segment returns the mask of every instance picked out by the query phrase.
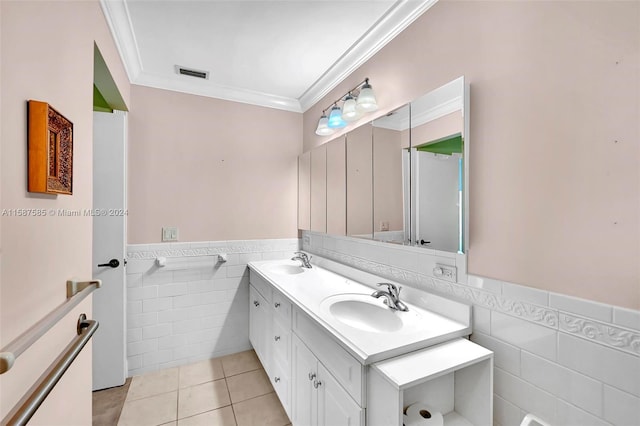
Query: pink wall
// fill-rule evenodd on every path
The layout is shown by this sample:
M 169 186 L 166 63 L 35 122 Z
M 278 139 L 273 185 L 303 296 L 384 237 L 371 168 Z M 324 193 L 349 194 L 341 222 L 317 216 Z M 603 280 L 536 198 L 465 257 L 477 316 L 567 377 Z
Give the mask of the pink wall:
M 464 122 L 463 117 L 460 111 L 456 111 L 418 126 L 412 129 L 411 130 L 411 142 L 413 146 L 419 146 L 429 142 L 459 133 L 462 134 L 464 131 Z
M 162 226 L 178 226 L 180 241 L 197 241 L 297 237 L 297 156 L 301 153 L 302 114 L 133 85 L 131 92 L 131 112 L 129 116 L 129 149 L 128 240 L 130 244 L 160 242 Z
M 630 308 L 640 309 L 640 247 L 639 104 L 640 2 L 568 2 L 452 1 L 442 0 L 344 81 L 304 115 L 304 152 L 328 140 L 313 134 L 322 108 L 365 77 L 370 77 L 381 107 L 379 116 L 463 74 L 471 84 L 470 237 L 468 272 Z
M 126 102 L 129 98 L 129 84 L 98 2 L 94 1 L 69 2 L 1 1 L 0 5 L 1 63 L 0 69 L 1 111 L 1 139 L 0 188 L 2 209 L 83 209 L 92 207 L 92 116 L 94 39 L 98 45 Z M 66 299 L 66 280 L 74 277 L 88 280 L 91 276 L 92 221 L 90 217 L 19 217 L 3 215 L 1 219 L 0 328 L 0 345 L 2 347 Z M 26 103 L 28 99 L 42 100 L 50 103 L 74 123 L 74 196 L 55 196 L 31 194 L 26 191 L 27 162 Z M 91 316 L 91 299 L 83 302 L 18 359 L 12 370 L 0 376 L 0 419 L 4 416 L 75 335 L 75 326 L 79 313 L 84 312 Z M 89 344 L 83 351 L 33 419 L 30 424 L 73 425 L 91 424 L 91 348 Z
M 403 190 L 402 167 L 402 132 L 379 127 L 373 127 L 373 206 L 373 213 L 374 232 L 382 231 L 381 226 L 382 221 L 388 222 L 388 231 L 403 231 Z

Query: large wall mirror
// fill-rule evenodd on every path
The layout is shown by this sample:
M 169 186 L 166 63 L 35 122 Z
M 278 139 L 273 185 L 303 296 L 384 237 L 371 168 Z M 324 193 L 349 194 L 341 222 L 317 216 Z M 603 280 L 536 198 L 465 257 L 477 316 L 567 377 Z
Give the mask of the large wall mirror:
M 468 243 L 468 137 L 469 115 L 468 88 L 462 76 L 371 122 L 300 156 L 300 185 L 306 189 L 301 191 L 299 201 L 307 206 L 299 206 L 299 228 L 335 235 L 343 235 L 464 254 Z

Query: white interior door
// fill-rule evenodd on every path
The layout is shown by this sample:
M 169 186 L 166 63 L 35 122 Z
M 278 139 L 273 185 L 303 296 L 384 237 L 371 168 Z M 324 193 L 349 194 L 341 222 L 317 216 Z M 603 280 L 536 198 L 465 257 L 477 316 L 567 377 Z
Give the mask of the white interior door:
M 126 231 L 126 112 L 115 111 L 111 113 L 94 112 L 93 179 L 93 277 L 102 280 L 102 288 L 93 293 L 93 317 L 101 324 L 93 339 L 93 390 L 123 385 L 127 375 L 126 357 L 125 310 L 125 272 L 124 268 Z

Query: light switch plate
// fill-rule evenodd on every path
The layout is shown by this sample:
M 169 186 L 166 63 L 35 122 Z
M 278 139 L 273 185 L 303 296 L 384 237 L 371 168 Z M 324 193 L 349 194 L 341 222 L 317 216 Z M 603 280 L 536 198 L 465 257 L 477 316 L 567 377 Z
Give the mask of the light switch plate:
M 163 227 L 162 230 L 162 242 L 178 241 L 178 228 L 176 227 Z

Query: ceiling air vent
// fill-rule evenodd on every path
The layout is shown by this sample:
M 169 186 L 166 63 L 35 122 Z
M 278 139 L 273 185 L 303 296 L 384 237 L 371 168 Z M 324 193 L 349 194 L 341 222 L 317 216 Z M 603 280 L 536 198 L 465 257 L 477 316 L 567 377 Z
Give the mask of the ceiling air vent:
M 210 72 L 205 71 L 197 70 L 184 67 L 176 65 L 176 70 L 179 74 L 203 79 L 208 79 L 209 73 Z

